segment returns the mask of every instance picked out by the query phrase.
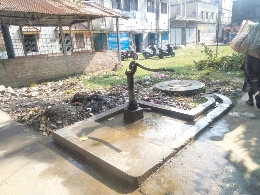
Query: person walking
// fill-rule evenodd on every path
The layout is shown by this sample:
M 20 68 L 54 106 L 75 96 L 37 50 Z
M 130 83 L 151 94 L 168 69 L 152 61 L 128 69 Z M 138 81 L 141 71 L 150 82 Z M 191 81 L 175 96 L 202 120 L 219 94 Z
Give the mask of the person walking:
M 243 91 L 247 92 L 249 97 L 249 98 L 246 102 L 248 105 L 253 106 L 254 106 L 254 100 L 253 96 L 258 92 L 259 93 L 255 96 L 256 104 L 257 108 L 260 109 L 260 59 L 258 58 L 256 58 L 250 55 L 247 55 L 245 59 L 243 65 L 242 63 L 241 69 L 244 70 L 244 74 L 245 80 L 243 88 Z

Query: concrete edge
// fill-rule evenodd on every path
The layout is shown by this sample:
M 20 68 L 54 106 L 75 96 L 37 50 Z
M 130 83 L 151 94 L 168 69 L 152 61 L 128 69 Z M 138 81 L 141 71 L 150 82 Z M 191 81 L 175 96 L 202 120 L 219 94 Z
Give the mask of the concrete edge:
M 162 105 L 157 104 L 153 104 L 149 102 L 141 101 L 142 100 L 136 101 L 139 103 L 140 107 L 149 107 L 153 109 L 155 111 L 161 112 L 175 117 L 181 119 L 190 120 L 194 120 L 204 113 L 208 110 L 214 107 L 215 103 L 215 99 L 214 98 L 209 96 L 205 96 L 205 97 L 207 100 L 208 101 L 190 110 L 183 110 Z
M 227 97 L 223 95 L 215 93 L 211 94 L 206 96 L 215 96 L 219 97 L 223 102 L 219 104 L 216 105 L 215 109 L 214 109 L 208 113 L 207 114 L 205 117 L 203 117 L 194 124 L 196 125 L 192 127 L 183 134 L 180 138 L 181 139 L 182 139 L 181 143 L 178 143 L 178 145 L 182 145 L 184 146 L 193 141 L 211 125 L 220 118 L 224 115 L 232 108 L 233 104 L 231 100 Z M 173 144 L 173 149 L 178 150 L 178 147 L 175 147 Z
M 207 100 L 208 101 L 190 110 L 183 110 L 166 106 L 158 104 L 152 104 L 152 103 L 140 100 L 137 101 L 140 107 L 144 108 L 147 107 L 152 108 L 152 110 L 166 114 L 180 119 L 190 120 L 194 120 L 199 117 L 199 116 L 215 106 L 215 99 L 209 95 L 205 96 L 204 96 Z M 93 120 L 97 122 L 104 120 L 122 112 L 124 111 L 122 110 L 128 106 L 127 102 L 124 104 L 119 106 L 115 108 L 111 109 L 87 119 L 85 120 Z
M 13 121 L 9 115 L 4 112 L 0 110 L 0 125 L 1 125 L 5 123 Z

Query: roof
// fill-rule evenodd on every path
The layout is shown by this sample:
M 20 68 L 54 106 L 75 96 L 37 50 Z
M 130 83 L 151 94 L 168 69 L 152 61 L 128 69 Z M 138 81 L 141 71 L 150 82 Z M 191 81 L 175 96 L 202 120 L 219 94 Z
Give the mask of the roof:
M 44 26 L 58 26 L 59 22 L 58 17 L 60 17 L 62 21 L 62 25 L 66 25 L 69 26 L 76 23 L 80 23 L 99 18 L 106 17 L 115 17 L 128 18 L 123 15 L 114 11 L 113 10 L 100 5 L 93 2 L 84 2 L 80 4 L 71 3 L 66 0 L 0 0 L 0 23 L 3 25 L 18 25 L 23 26 L 27 25 Z

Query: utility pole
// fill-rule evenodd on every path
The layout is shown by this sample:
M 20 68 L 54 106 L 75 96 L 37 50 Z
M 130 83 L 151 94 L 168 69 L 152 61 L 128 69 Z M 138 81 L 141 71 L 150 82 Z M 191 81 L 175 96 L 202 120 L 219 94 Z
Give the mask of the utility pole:
M 219 31 L 220 23 L 222 19 L 222 13 L 220 12 L 218 13 L 217 22 L 217 27 L 216 38 L 217 42 L 216 51 L 216 55 L 218 52 L 219 38 L 218 40 Z

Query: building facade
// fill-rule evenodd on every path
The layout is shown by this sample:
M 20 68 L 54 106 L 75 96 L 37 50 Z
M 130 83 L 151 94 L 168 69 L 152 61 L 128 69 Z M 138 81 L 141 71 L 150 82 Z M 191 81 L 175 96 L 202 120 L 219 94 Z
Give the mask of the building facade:
M 216 27 L 218 11 L 218 1 L 214 0 L 172 0 L 171 7 L 171 16 L 170 25 L 171 43 L 175 45 L 182 45 L 198 43 L 211 43 L 215 41 L 216 37 Z
M 106 0 L 108 1 L 100 0 L 96 0 L 95 2 L 119 12 L 129 17 L 129 19 L 119 19 L 120 43 L 121 49 L 128 49 L 128 44 L 132 46 L 137 52 L 142 52 L 143 49 L 147 47 L 152 43 L 153 43 L 159 47 L 164 47 L 169 41 L 169 26 L 170 14 L 169 9 L 170 5 L 169 1 L 165 0 Z M 93 30 L 94 42 L 96 46 L 100 45 L 100 41 L 103 47 L 99 48 L 95 47 L 96 50 L 108 49 L 111 50 L 117 50 L 116 36 L 116 19 L 106 18 L 102 18 L 104 19 L 99 19 L 92 22 Z
M 231 37 L 230 30 L 231 24 L 232 12 L 233 0 L 219 0 L 219 8 L 217 25 L 218 35 L 218 40 L 220 41 L 227 40 L 225 41 L 230 41 Z

